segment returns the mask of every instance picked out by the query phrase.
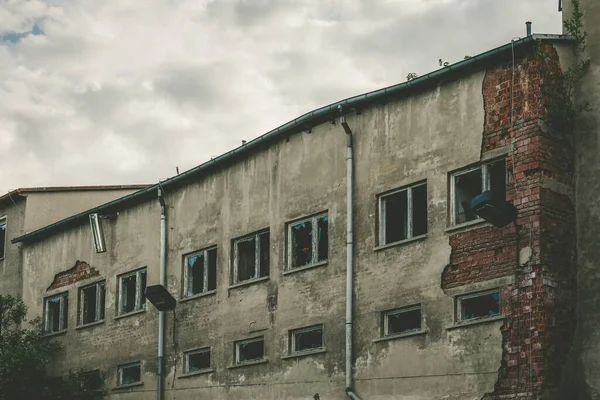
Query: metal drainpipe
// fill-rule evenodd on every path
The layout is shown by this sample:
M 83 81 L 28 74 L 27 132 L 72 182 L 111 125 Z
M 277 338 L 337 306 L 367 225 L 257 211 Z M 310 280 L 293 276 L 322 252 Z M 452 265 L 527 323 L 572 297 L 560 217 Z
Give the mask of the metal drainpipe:
M 353 255 L 354 246 L 353 235 L 353 153 L 352 132 L 346 121 L 345 117 L 341 116 L 340 122 L 346 133 L 346 158 L 347 180 L 347 227 L 346 250 L 347 254 L 346 265 L 346 323 L 345 321 L 346 332 L 345 377 L 346 395 L 353 400 L 361 400 L 353 391 L 353 372 L 352 368 L 353 348 L 353 268 L 354 264 Z
M 157 372 L 157 400 L 164 400 L 164 360 L 165 338 L 165 311 L 159 311 L 158 345 Z M 161 207 L 160 230 L 160 284 L 166 287 L 166 206 L 161 188 L 159 186 L 158 191 L 158 197 Z

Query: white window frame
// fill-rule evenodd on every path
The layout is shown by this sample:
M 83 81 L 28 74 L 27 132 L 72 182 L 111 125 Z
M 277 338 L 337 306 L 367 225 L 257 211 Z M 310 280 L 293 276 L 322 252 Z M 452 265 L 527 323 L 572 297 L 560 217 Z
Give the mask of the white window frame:
M 290 343 L 289 352 L 291 354 L 300 354 L 308 352 L 316 351 L 324 349 L 324 329 L 323 324 L 318 324 L 307 327 L 291 330 L 289 332 L 289 339 Z M 302 350 L 297 350 L 297 340 L 296 335 L 313 331 L 321 330 L 321 346 L 314 348 Z
M 78 325 L 81 326 L 92 324 L 98 322 L 103 321 L 105 316 L 101 319 L 99 317 L 103 308 L 105 308 L 105 304 L 101 304 L 101 288 L 103 288 L 105 293 L 105 300 L 106 298 L 106 281 L 104 280 L 89 285 L 83 286 L 78 289 L 79 292 Z M 84 323 L 84 315 L 85 303 L 84 290 L 96 286 L 96 317 L 94 321 L 86 323 Z
M 235 361 L 236 365 L 250 364 L 259 361 L 265 360 L 266 356 L 266 345 L 264 336 L 261 336 L 248 339 L 237 341 L 236 340 L 234 348 L 235 354 Z M 246 344 L 254 343 L 256 342 L 263 342 L 263 354 L 261 358 L 257 359 L 244 361 L 240 361 L 240 346 Z
M 502 301 L 500 289 L 498 288 L 493 289 L 460 295 L 456 297 L 456 314 L 455 319 L 457 323 L 461 323 L 489 318 L 495 317 L 501 315 L 502 315 Z M 499 310 L 498 314 L 489 316 L 478 317 L 467 319 L 462 319 L 462 301 L 465 300 L 484 296 L 488 295 L 498 293 L 498 306 Z
M 382 246 L 401 242 L 413 238 L 413 197 L 412 193 L 413 189 L 423 186 L 427 186 L 427 182 L 426 181 L 414 184 L 413 184 L 406 187 L 382 194 L 378 196 L 379 222 L 379 246 Z M 386 213 L 386 206 L 385 197 L 407 191 L 407 230 L 406 239 L 401 240 L 401 241 L 386 243 L 386 226 L 387 222 Z
M 234 239 L 233 244 L 234 253 L 233 266 L 233 284 L 249 282 L 262 278 L 260 275 L 261 263 L 260 257 L 261 253 L 260 236 L 263 234 L 270 234 L 270 230 L 266 229 L 237 239 Z M 238 244 L 246 241 L 250 241 L 255 239 L 255 275 L 251 278 L 243 281 L 239 281 L 239 271 L 238 267 L 239 261 L 239 255 Z M 270 241 L 270 235 L 269 238 Z M 270 270 L 270 264 L 269 267 Z
M 146 283 L 148 277 L 147 272 L 147 268 L 146 267 L 127 273 L 118 276 L 118 315 L 125 315 L 143 310 L 146 310 L 146 302 L 142 303 L 143 292 L 141 294 L 141 277 L 142 273 L 146 273 Z M 136 288 L 135 305 L 134 310 L 127 312 L 123 311 L 123 279 L 127 278 L 134 275 L 136 276 Z
M 117 368 L 117 386 L 119 386 L 134 385 L 139 383 L 142 382 L 142 365 L 141 361 L 137 361 L 137 362 L 128 363 L 128 364 L 119 365 Z M 123 382 L 123 370 L 128 368 L 135 367 L 139 367 L 140 371 L 140 380 L 136 382 L 133 382 L 125 384 Z
M 293 270 L 301 268 L 308 268 L 315 265 L 328 262 L 328 259 L 319 261 L 318 246 L 318 220 L 323 217 L 327 217 L 328 229 L 329 227 L 328 211 L 323 213 L 318 214 L 302 219 L 287 223 L 287 270 Z M 292 266 L 293 248 L 293 237 L 292 230 L 293 226 L 304 223 L 307 222 L 311 222 L 312 232 L 311 238 L 312 254 L 312 258 L 310 263 L 306 265 L 294 267 Z M 327 245 L 329 246 L 329 235 Z
M 50 334 L 60 332 L 67 330 L 68 326 L 68 309 L 67 311 L 68 303 L 66 305 L 65 298 L 68 302 L 68 290 L 45 298 L 44 301 L 44 334 Z M 57 299 L 55 298 L 60 298 L 59 305 L 59 329 L 55 331 L 50 330 L 51 325 L 50 316 L 48 310 L 48 304 L 50 300 Z
M 419 310 L 421 315 L 420 319 L 420 323 L 419 330 L 409 332 L 411 333 L 416 332 L 423 332 L 423 324 L 422 305 L 417 303 L 417 305 L 387 310 L 382 312 L 382 329 L 381 336 L 384 337 L 402 335 L 403 333 L 389 333 L 389 317 L 396 315 L 414 311 Z
M 184 290 L 183 297 L 192 297 L 209 292 L 208 287 L 208 282 L 209 260 L 208 253 L 213 250 L 217 253 L 217 246 L 213 246 L 208 248 L 190 253 L 184 256 Z M 191 275 L 190 277 L 188 261 L 189 258 L 197 255 L 201 255 L 204 257 L 203 274 L 204 278 L 203 283 L 203 287 L 201 292 L 192 294 L 190 292 L 190 287 L 193 286 L 193 278 Z
M 8 224 L 7 219 L 8 221 L 7 215 L 3 215 L 5 216 L 0 217 L 0 226 L 4 225 L 5 227 L 4 244 L 4 250 L 3 254 L 0 254 L 0 261 L 5 259 L 6 258 L 7 246 L 8 228 Z
M 205 371 L 211 370 L 213 363 L 213 356 L 211 347 L 204 347 L 202 348 L 194 349 L 184 352 L 184 369 L 185 373 L 190 374 L 199 373 Z M 190 366 L 189 357 L 201 353 L 209 353 L 210 360 L 210 364 L 208 368 L 191 371 Z

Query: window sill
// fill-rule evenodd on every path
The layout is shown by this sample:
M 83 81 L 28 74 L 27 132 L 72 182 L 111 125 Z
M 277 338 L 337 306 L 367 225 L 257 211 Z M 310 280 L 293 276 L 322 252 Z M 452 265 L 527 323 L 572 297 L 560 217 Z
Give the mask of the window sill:
M 287 270 L 283 272 L 283 275 L 287 275 L 315 268 L 323 266 L 325 266 L 328 264 L 328 260 L 324 260 L 317 263 L 312 264 Z
M 307 351 L 298 352 L 283 356 L 280 358 L 283 360 L 291 359 L 295 359 L 307 356 L 322 354 L 327 352 L 328 351 L 324 348 L 319 348 L 319 349 Z
M 481 318 L 477 319 L 469 320 L 462 322 L 458 322 L 446 328 L 447 330 L 451 330 L 463 327 L 481 324 L 490 322 L 501 321 L 507 318 L 503 315 L 497 315 L 497 316 Z
M 44 333 L 43 337 L 46 338 L 51 337 L 58 336 L 66 334 L 68 330 L 67 329 L 63 329 L 63 330 L 55 332 L 45 333 Z
M 259 278 L 245 281 L 231 285 L 230 285 L 228 289 L 233 289 L 250 285 L 257 283 L 262 282 L 269 280 L 269 276 Z
M 372 342 L 375 343 L 383 342 L 393 340 L 409 337 L 419 336 L 421 335 L 425 335 L 430 331 L 427 329 L 422 330 L 390 335 L 378 338 L 373 340 Z
M 146 312 L 146 309 L 142 309 L 140 310 L 129 312 L 125 314 L 121 314 L 114 317 L 115 320 L 128 317 L 131 316 L 140 314 Z
M 209 374 L 215 372 L 215 369 L 211 368 L 209 369 L 208 369 L 192 372 L 180 375 L 176 378 L 181 379 L 188 378 L 202 375 Z
M 266 358 L 263 359 L 249 362 L 248 362 L 232 365 L 225 367 L 228 369 L 234 369 L 249 366 L 268 363 L 268 359 Z
M 179 300 L 179 303 L 181 303 L 197 299 L 210 296 L 216 294 L 216 289 L 214 290 L 209 291 L 202 293 L 197 294 L 190 296 L 184 297 Z
M 91 327 L 99 325 L 104 324 L 105 320 L 102 320 L 78 326 L 74 329 L 79 330 L 84 329 L 90 327 Z
M 399 241 L 383 245 L 377 246 L 374 249 L 374 251 L 378 251 L 387 249 L 393 247 L 399 246 L 410 243 L 422 240 L 427 238 L 429 236 L 426 234 Z
M 114 391 L 124 390 L 142 386 L 145 384 L 142 382 L 135 382 L 137 383 L 133 383 L 124 385 L 120 385 L 113 388 L 111 389 Z
M 445 232 L 450 232 L 478 225 L 487 223 L 487 221 L 481 218 L 479 218 L 474 220 L 465 222 L 460 224 L 450 226 L 445 229 Z

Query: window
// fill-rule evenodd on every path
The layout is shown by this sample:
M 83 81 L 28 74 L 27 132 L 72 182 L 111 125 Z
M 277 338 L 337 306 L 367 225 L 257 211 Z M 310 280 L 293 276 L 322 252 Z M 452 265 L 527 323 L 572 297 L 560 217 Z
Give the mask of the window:
M 96 370 L 84 371 L 80 372 L 79 376 L 81 379 L 82 388 L 93 393 L 97 393 L 101 392 L 104 382 L 99 370 L 95 369 Z
M 68 315 L 68 292 L 62 293 L 46 298 L 44 303 L 45 303 L 44 329 L 45 333 L 53 333 L 63 331 L 67 329 Z
M 265 348 L 264 343 L 264 337 L 260 337 L 241 341 L 235 343 L 235 360 L 236 364 L 240 364 L 249 363 L 262 360 L 264 359 Z
M 118 281 L 119 288 L 118 309 L 118 314 L 125 314 L 136 311 L 145 310 L 146 306 L 146 301 L 144 293 L 146 286 L 146 268 L 144 268 L 119 276 Z
M 322 214 L 288 224 L 288 269 L 293 269 L 308 266 L 322 262 L 327 261 L 328 257 L 328 214 Z
M 78 321 L 79 325 L 84 325 L 104 320 L 105 304 L 105 282 L 103 281 L 79 289 L 79 319 Z
M 391 310 L 383 312 L 382 316 L 382 336 L 400 335 L 401 334 L 422 331 L 421 309 L 421 305 L 415 306 Z
M 234 266 L 233 283 L 238 283 L 252 280 L 264 277 L 269 276 L 270 250 L 270 236 L 269 231 L 264 231 L 234 240 Z
M 185 353 L 185 373 L 191 373 L 205 371 L 211 369 L 211 350 L 212 349 L 208 348 L 201 349 L 192 351 Z
M 210 249 L 199 251 L 184 257 L 184 264 L 185 268 L 184 272 L 185 292 L 183 296 L 188 297 L 207 292 L 212 291 L 216 289 L 216 278 L 217 250 L 215 247 Z
M 7 217 L 3 217 L 1 218 L 0 219 L 0 260 L 5 258 L 6 242 L 7 221 Z
M 314 326 L 290 331 L 290 338 L 289 340 L 290 346 L 289 350 L 290 354 L 303 352 L 317 350 L 323 348 L 323 326 L 321 325 Z
M 118 386 L 135 384 L 141 382 L 141 362 L 129 363 L 131 364 L 122 365 L 118 367 Z
M 427 187 L 426 183 L 422 183 L 379 196 L 379 244 L 380 246 L 405 240 L 418 236 L 425 235 L 427 231 Z
M 485 191 L 491 190 L 497 198 L 506 199 L 506 194 L 507 174 L 505 160 L 503 159 L 476 167 L 457 172 L 452 174 L 450 180 L 450 211 L 451 225 L 456 225 L 477 219 L 477 215 L 470 211 L 469 203 L 471 199 Z
M 457 305 L 456 309 L 457 313 L 457 321 L 459 322 L 485 318 L 487 318 L 500 315 L 500 294 L 498 290 L 491 290 L 493 291 L 482 292 L 460 296 L 457 299 Z

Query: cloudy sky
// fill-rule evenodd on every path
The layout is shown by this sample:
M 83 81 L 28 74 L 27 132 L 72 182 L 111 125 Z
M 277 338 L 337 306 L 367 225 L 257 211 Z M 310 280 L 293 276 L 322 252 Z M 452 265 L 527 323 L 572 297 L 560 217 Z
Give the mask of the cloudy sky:
M 402 82 L 409 72 L 424 74 L 438 68 L 438 58 L 454 62 L 509 42 L 511 38 L 525 35 L 525 21 L 533 20 L 535 33 L 558 33 L 562 29 L 556 0 L 102 0 L 0 0 L 0 194 L 19 187 L 61 185 L 152 183 L 175 174 L 175 165 L 183 171 L 207 160 L 315 108 L 355 94 Z

